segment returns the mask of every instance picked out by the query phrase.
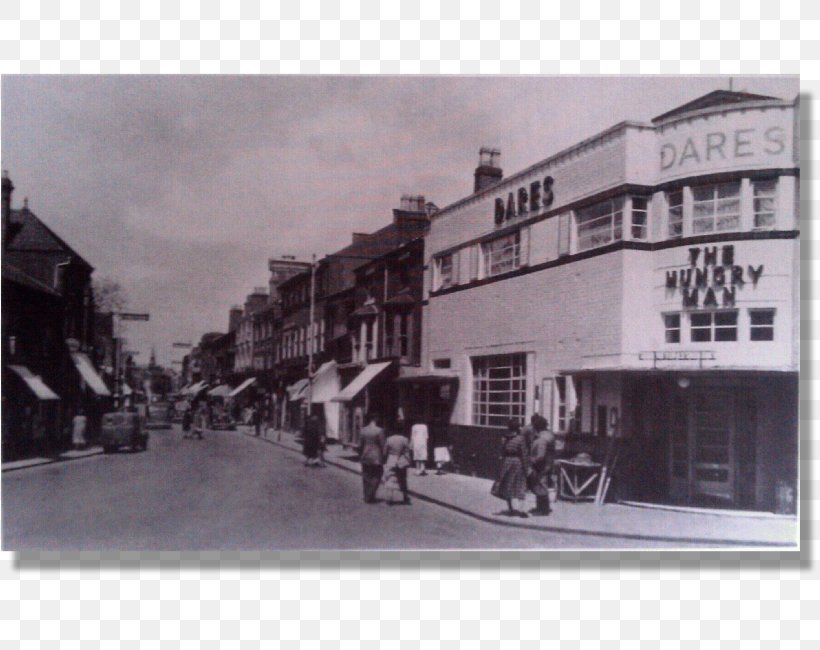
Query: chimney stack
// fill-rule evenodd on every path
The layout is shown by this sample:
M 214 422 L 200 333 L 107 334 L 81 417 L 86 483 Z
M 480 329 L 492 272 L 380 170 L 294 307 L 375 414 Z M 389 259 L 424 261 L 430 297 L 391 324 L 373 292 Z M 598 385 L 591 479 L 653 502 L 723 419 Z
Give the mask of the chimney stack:
M 503 177 L 503 170 L 498 166 L 500 159 L 500 150 L 488 147 L 482 147 L 480 150 L 480 158 L 478 167 L 475 170 L 474 176 L 475 180 L 474 185 L 474 193 L 478 192 L 491 186 L 499 182 Z
M 352 234 L 352 243 L 355 244 L 362 242 L 368 239 L 370 235 L 368 233 L 354 232 Z
M 230 308 L 229 314 L 229 332 L 233 332 L 237 329 L 242 318 L 243 313 L 243 309 L 240 305 L 235 305 Z
M 9 231 L 11 206 L 11 196 L 15 187 L 10 179 L 7 170 L 2 170 L 2 234 L 3 248 L 5 249 L 7 241 L 7 235 Z

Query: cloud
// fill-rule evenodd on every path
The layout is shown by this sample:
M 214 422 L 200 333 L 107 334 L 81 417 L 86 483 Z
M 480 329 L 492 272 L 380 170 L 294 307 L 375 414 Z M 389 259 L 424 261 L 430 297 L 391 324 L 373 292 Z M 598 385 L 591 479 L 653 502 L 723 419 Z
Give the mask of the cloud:
M 351 231 L 373 231 L 388 223 L 402 193 L 421 193 L 441 207 L 470 193 L 478 149 L 484 144 L 501 148 L 504 173 L 511 174 L 623 119 L 645 120 L 708 91 L 727 86 L 727 78 L 685 77 L 406 77 L 234 76 L 4 76 L 2 80 L 2 156 L 16 186 L 15 203 L 29 195 L 31 208 L 95 266 L 99 275 L 119 280 L 138 309 L 152 312 L 151 322 L 132 326 L 130 332 L 146 359 L 153 341 L 160 359 L 167 361 L 173 340 L 196 340 L 205 331 L 226 329 L 228 308 L 267 280 L 267 257 L 280 254 L 323 255 L 348 244 Z M 792 98 L 797 92 L 797 77 L 754 77 L 736 80 L 735 87 Z

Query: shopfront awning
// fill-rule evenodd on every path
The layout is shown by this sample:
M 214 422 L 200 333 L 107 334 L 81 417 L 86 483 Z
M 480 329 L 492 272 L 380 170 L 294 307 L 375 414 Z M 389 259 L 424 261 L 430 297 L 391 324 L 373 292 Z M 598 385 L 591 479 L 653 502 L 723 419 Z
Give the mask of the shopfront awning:
M 110 396 L 111 394 L 104 382 L 97 372 L 87 355 L 80 352 L 70 353 L 73 361 L 85 383 L 91 388 L 96 395 L 101 396 Z
M 209 390 L 208 393 L 209 396 L 218 397 L 225 397 L 229 396 L 232 391 L 231 387 L 226 384 L 221 384 Z
M 289 395 L 289 401 L 297 401 L 303 398 L 306 393 L 309 380 L 305 378 L 299 380 L 286 388 Z
M 392 362 L 384 362 L 367 365 L 361 373 L 347 386 L 332 399 L 331 401 L 344 402 L 353 400 L 369 383 L 390 366 Z
M 340 387 L 340 380 L 336 366 L 336 362 L 332 360 L 322 365 L 317 371 L 313 379 L 311 398 L 311 403 L 323 403 L 328 402 L 339 393 Z
M 231 391 L 227 396 L 232 398 L 237 396 L 243 391 L 254 383 L 255 383 L 256 379 L 255 377 L 250 377 L 252 378 L 247 379 L 238 386 Z
M 27 367 L 18 365 L 9 365 L 8 367 L 16 373 L 20 377 L 39 400 L 60 400 L 59 396 L 44 383 L 41 377 L 31 372 Z

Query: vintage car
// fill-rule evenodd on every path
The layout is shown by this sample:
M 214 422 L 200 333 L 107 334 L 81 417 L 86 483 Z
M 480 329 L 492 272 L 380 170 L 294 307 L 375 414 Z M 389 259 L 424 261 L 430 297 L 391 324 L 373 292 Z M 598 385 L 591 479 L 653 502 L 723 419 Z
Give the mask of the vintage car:
M 130 447 L 134 451 L 147 449 L 149 433 L 143 431 L 143 424 L 139 414 L 135 412 L 126 412 L 118 411 L 104 414 L 102 419 L 101 436 L 101 444 L 105 453 L 110 453 L 124 446 Z

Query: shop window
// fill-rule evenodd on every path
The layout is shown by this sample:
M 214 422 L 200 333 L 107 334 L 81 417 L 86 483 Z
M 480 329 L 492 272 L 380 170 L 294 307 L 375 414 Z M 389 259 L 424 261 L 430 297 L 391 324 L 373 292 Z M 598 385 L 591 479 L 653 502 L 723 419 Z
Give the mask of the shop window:
M 641 240 L 645 240 L 647 237 L 648 213 L 648 203 L 647 198 L 643 197 L 632 197 L 631 222 L 631 235 L 632 239 Z
M 737 341 L 737 311 L 721 311 L 719 312 L 704 312 L 692 313 L 690 317 L 691 331 L 691 342 L 707 342 L 711 341 L 722 342 Z
M 770 229 L 775 227 L 776 223 L 776 197 L 777 183 L 775 179 L 752 181 L 754 201 L 754 229 Z
M 491 277 L 517 269 L 521 263 L 521 244 L 520 231 L 483 243 L 481 247 L 482 253 L 484 276 Z
M 681 339 L 681 317 L 679 313 L 672 314 L 663 314 L 665 329 L 665 339 L 666 343 L 680 343 Z
M 576 211 L 576 219 L 578 238 L 578 250 L 586 250 L 605 245 L 613 241 L 622 240 L 623 218 L 623 197 L 609 200 Z
M 433 367 L 436 369 L 447 369 L 451 368 L 451 358 L 441 358 L 439 359 L 433 359 Z
M 719 231 L 738 230 L 740 223 L 740 182 L 735 182 L 715 185 L 693 187 L 693 209 L 692 230 L 695 235 L 705 233 Z
M 434 285 L 434 290 L 446 289 L 454 284 L 454 260 L 452 254 L 439 256 L 435 260 L 436 281 Z
M 515 418 L 523 423 L 526 407 L 526 355 L 522 353 L 507 355 L 498 355 L 472 358 L 473 372 L 473 424 L 494 427 L 506 427 L 510 418 Z
M 754 309 L 749 311 L 750 317 L 750 341 L 774 341 L 774 327 L 775 309 Z

